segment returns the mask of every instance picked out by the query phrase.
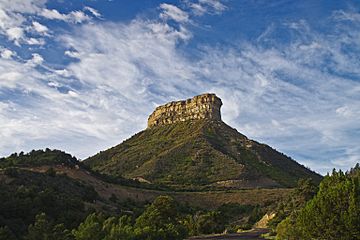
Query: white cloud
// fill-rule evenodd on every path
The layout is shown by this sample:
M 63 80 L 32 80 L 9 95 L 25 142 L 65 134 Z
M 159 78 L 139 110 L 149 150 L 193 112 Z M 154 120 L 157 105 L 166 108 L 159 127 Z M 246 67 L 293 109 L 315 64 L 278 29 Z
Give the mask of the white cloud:
M 66 50 L 64 53 L 65 55 L 70 57 L 73 58 L 79 58 L 80 56 L 80 54 L 78 52 L 74 51 Z
M 83 12 L 81 11 L 71 11 L 71 12 L 67 14 L 63 14 L 58 11 L 55 9 L 43 9 L 40 15 L 48 19 L 54 20 L 58 20 L 70 22 L 75 23 L 81 23 L 87 21 L 89 21 L 91 18 Z
M 220 1 L 222 0 L 198 0 L 197 2 L 187 1 L 186 2 L 187 4 L 195 15 L 200 16 L 204 15 L 205 13 L 214 14 L 220 14 L 228 8 Z
M 84 10 L 88 11 L 93 15 L 98 18 L 101 18 L 102 17 L 100 13 L 95 9 L 88 6 L 86 6 L 85 8 L 84 6 Z
M 5 73 L 0 74 L 0 79 L 2 82 L 1 81 L 0 86 L 9 88 L 13 88 L 15 87 L 18 80 L 20 80 L 20 78 L 22 75 L 17 72 L 9 71 L 7 72 L 3 72 Z
M 19 45 L 25 36 L 24 31 L 24 25 L 26 22 L 26 16 L 23 14 L 37 14 L 41 8 L 45 6 L 45 0 L 31 0 L 27 1 L 17 0 L 11 1 L 0 1 L 0 34 L 6 35 L 9 40 L 14 41 L 15 44 Z
M 30 45 L 43 45 L 45 44 L 45 40 L 41 38 L 29 38 L 25 40 L 26 43 Z
M 347 12 L 343 10 L 338 10 L 333 13 L 333 17 L 338 20 L 346 21 L 359 22 L 360 22 L 360 13 L 354 12 Z
M 343 106 L 341 107 L 340 107 L 335 110 L 338 115 L 345 117 L 350 117 L 354 116 L 355 113 L 347 106 Z
M 64 69 L 60 69 L 62 70 L 53 70 L 54 73 L 60 76 L 65 77 L 71 77 L 71 76 L 68 70 Z M 58 83 L 54 82 L 50 82 L 49 85 L 50 86 L 57 86 L 57 87 L 59 86 Z
M 38 65 L 42 64 L 44 60 L 42 56 L 41 55 L 37 53 L 33 53 L 32 56 L 32 58 L 26 62 L 29 64 L 34 65 Z
M 33 21 L 32 24 L 33 29 L 37 32 L 42 34 L 46 34 L 49 30 L 48 27 L 45 26 L 39 23 L 40 22 Z
M 18 44 L 20 39 L 22 39 L 24 35 L 24 30 L 22 28 L 18 27 L 12 27 L 14 28 L 10 28 L 6 30 L 6 33 L 9 39 L 9 40 L 13 41 Z
M 357 146 L 350 146 L 352 147 L 344 146 L 345 151 L 344 149 L 341 154 L 333 154 L 335 155 L 333 159 L 331 159 L 331 163 L 338 168 L 341 168 L 345 170 L 349 170 L 350 167 L 354 167 L 356 164 L 360 162 L 359 151 L 360 153 L 360 148 L 357 144 Z
M 6 59 L 10 59 L 14 56 L 16 56 L 16 53 L 8 49 L 5 48 L 1 49 L 0 47 L 0 57 Z
M 90 17 L 83 12 L 81 11 L 73 11 L 71 12 L 67 15 L 67 20 L 75 23 L 81 23 L 87 21 L 88 21 L 92 18 Z
M 71 11 L 67 13 L 61 13 L 55 9 L 47 9 L 46 4 L 47 0 L 13 0 L 11 1 L 0 1 L 0 34 L 5 35 L 9 40 L 14 42 L 18 46 L 23 43 L 34 45 L 43 45 L 45 40 L 34 36 L 29 37 L 27 32 L 36 32 L 41 35 L 51 37 L 47 34 L 48 30 L 48 27 L 33 20 L 34 16 L 46 18 L 52 20 L 59 20 L 71 23 L 83 23 L 91 20 L 90 16 L 79 10 Z M 99 17 L 99 13 L 93 8 L 85 7 L 84 10 L 89 11 L 93 16 Z
M 199 0 L 199 3 L 210 6 L 211 7 L 217 12 L 219 13 L 225 10 L 226 10 L 226 6 L 223 4 L 222 4 L 220 0 Z
M 41 17 L 42 16 L 48 19 L 63 20 L 64 22 L 67 18 L 68 17 L 64 14 L 59 13 L 56 9 L 43 9 L 41 13 Z
M 189 6 L 192 10 L 195 15 L 200 16 L 204 15 L 205 14 L 207 10 L 203 5 L 196 3 L 189 3 Z
M 177 22 L 182 23 L 187 22 L 189 21 L 189 17 L 187 13 L 176 6 L 174 5 L 164 3 L 160 5 L 160 7 L 163 11 L 162 13 L 161 11 L 160 17 L 166 20 L 169 19 L 171 19 Z

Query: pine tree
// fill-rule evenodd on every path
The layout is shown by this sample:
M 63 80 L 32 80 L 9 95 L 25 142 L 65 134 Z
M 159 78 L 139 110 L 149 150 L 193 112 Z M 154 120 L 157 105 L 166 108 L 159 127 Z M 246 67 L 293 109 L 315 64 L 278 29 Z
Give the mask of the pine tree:
M 286 219 L 278 225 L 278 239 L 309 239 L 330 240 L 334 239 L 345 240 L 360 239 L 360 175 L 354 172 L 345 174 L 341 171 L 338 172 L 334 170 L 331 176 L 326 176 L 320 184 L 319 190 L 315 197 L 311 200 L 298 212 L 294 212 Z

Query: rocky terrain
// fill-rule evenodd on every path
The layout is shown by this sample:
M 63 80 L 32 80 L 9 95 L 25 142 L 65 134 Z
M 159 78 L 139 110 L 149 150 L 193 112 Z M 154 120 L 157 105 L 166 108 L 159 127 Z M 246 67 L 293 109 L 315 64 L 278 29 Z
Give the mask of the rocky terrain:
M 205 119 L 219 121 L 221 120 L 220 109 L 222 103 L 221 99 L 214 94 L 207 93 L 182 101 L 174 101 L 158 107 L 155 110 L 148 118 L 148 127 L 150 128 L 155 126 L 171 124 L 192 120 L 196 120 Z

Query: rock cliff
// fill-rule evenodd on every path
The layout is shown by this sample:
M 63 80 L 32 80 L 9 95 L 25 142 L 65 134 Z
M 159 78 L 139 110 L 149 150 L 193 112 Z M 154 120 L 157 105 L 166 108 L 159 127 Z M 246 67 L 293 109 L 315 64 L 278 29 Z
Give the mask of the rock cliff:
M 160 125 L 166 125 L 178 122 L 182 122 L 191 120 L 206 119 L 220 121 L 221 117 L 220 110 L 222 103 L 221 99 L 214 94 L 206 93 L 186 100 L 180 101 L 174 101 L 158 107 L 155 110 L 148 118 L 148 128 Z

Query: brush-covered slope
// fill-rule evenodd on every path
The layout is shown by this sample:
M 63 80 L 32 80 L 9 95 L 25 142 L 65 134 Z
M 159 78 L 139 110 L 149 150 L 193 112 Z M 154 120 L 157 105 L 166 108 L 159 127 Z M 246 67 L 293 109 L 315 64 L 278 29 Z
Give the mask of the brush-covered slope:
M 74 166 L 79 163 L 77 159 L 69 154 L 59 150 L 51 150 L 48 148 L 44 150 L 33 150 L 28 153 L 19 152 L 21 153 L 14 153 L 7 157 L 0 158 L 0 168 L 13 167 L 31 167 L 47 165 L 59 165 Z
M 300 178 L 311 178 L 316 182 L 320 181 L 321 176 L 311 171 L 290 158 L 266 145 L 258 143 L 249 139 L 221 121 L 201 119 L 166 125 L 161 125 L 146 129 L 120 144 L 85 160 L 84 164 L 95 170 L 106 174 L 128 178 L 134 178 L 153 183 L 175 186 L 205 186 L 246 188 L 269 187 L 293 187 Z
M 18 168 L 8 168 L 0 170 L 0 227 L 8 226 L 19 238 L 24 235 L 27 229 L 28 225 L 34 222 L 35 215 L 44 212 L 54 223 L 65 223 L 66 227 L 71 228 L 76 227 L 88 215 L 87 206 L 93 205 L 93 203 L 100 198 L 92 186 L 81 183 L 62 174 L 57 174 L 52 170 L 41 173 Z

